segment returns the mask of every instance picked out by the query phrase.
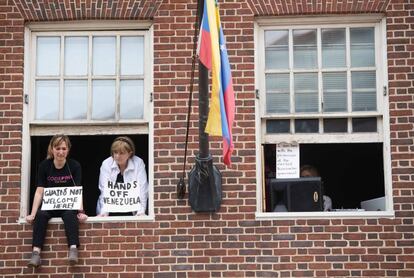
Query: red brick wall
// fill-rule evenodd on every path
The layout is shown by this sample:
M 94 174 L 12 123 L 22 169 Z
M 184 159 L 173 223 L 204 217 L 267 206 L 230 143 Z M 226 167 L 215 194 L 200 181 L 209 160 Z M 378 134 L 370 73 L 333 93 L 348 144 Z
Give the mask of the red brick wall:
M 298 277 L 414 277 L 414 227 L 413 223 L 414 185 L 414 125 L 414 77 L 413 5 L 409 1 L 339 1 L 284 1 L 256 0 L 220 1 L 224 30 L 233 71 L 237 113 L 234 131 L 235 150 L 232 168 L 224 168 L 221 162 L 220 140 L 213 138 L 210 144 L 215 163 L 223 173 L 223 201 L 221 210 L 213 215 L 192 213 L 187 201 L 176 199 L 175 186 L 181 173 L 186 112 L 190 75 L 195 2 L 187 0 L 141 1 L 104 0 L 45 1 L 0 0 L 0 266 L 0 277 L 28 276 L 59 277 Z M 15 224 L 19 216 L 23 77 L 23 42 L 24 22 L 41 21 L 84 20 L 82 19 L 152 19 L 154 23 L 154 123 L 155 129 L 154 162 L 154 206 L 156 218 L 154 222 L 88 223 L 81 226 L 81 260 L 79 266 L 70 269 L 66 262 L 66 242 L 62 224 L 50 225 L 44 254 L 44 266 L 35 271 L 25 268 L 31 247 L 31 226 Z M 373 219 L 281 220 L 255 221 L 256 199 L 254 96 L 254 59 L 253 26 L 255 16 L 340 13 L 387 13 L 388 61 L 392 151 L 392 171 L 395 219 Z M 188 169 L 192 168 L 194 155 L 197 151 L 198 130 L 197 101 L 194 99 L 190 138 L 190 155 Z

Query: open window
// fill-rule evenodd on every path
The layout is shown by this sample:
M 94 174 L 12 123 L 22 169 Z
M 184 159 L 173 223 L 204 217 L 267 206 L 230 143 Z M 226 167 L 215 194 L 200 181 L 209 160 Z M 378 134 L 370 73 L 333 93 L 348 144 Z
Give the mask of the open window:
M 74 158 L 82 165 L 82 182 L 83 188 L 84 210 L 88 216 L 96 216 L 96 205 L 100 192 L 98 186 L 99 176 L 99 172 L 102 161 L 110 155 L 110 148 L 113 141 L 118 135 L 72 135 L 70 138 L 72 146 L 69 156 Z M 30 203 L 29 207 L 31 208 L 34 196 L 36 175 L 39 163 L 45 159 L 48 144 L 51 136 L 31 136 L 31 173 L 35 173 L 30 178 L 30 197 L 29 199 Z M 146 166 L 148 165 L 148 135 L 128 135 L 133 141 L 136 146 L 136 155 L 142 159 Z M 146 168 L 148 177 L 148 167 Z
M 322 183 L 321 190 L 322 194 L 329 197 L 332 201 L 332 208 L 328 211 L 346 211 L 350 210 L 361 211 L 364 207 L 364 201 L 381 198 L 385 196 L 384 182 L 383 155 L 383 148 L 382 143 L 331 143 L 327 144 L 300 144 L 300 165 L 310 165 L 314 167 L 318 170 Z M 271 202 L 271 179 L 276 177 L 276 158 L 275 151 L 276 145 L 270 144 L 264 145 L 265 161 L 265 195 L 266 197 L 264 211 L 272 213 L 275 209 L 275 204 Z M 378 209 L 385 208 L 385 204 L 381 205 L 378 199 Z M 297 200 L 304 203 L 307 200 Z
M 23 140 L 22 188 L 22 205 L 21 216 L 23 217 L 30 211 L 35 187 L 35 179 L 38 163 L 45 158 L 47 146 L 51 137 L 56 134 L 68 134 L 73 145 L 69 156 L 79 161 L 82 167 L 82 180 L 84 188 L 84 206 L 88 215 L 94 216 L 97 199 L 99 195 L 98 183 L 99 171 L 102 161 L 110 155 L 110 147 L 115 136 L 128 135 L 136 145 L 136 154 L 145 161 L 149 185 L 149 194 L 147 214 L 153 218 L 152 186 L 153 182 L 152 169 L 153 165 L 152 96 L 152 32 L 151 25 L 147 23 L 138 24 L 117 22 L 117 24 L 102 22 L 95 26 L 80 23 L 30 24 L 26 29 L 25 66 L 25 94 Z
M 258 162 L 258 192 L 257 213 L 258 217 L 284 216 L 274 205 L 275 188 L 291 202 L 301 202 L 299 194 L 288 196 L 283 190 L 294 193 L 293 184 L 284 184 L 276 181 L 277 172 L 276 149 L 279 144 L 293 144 L 299 146 L 299 166 L 310 165 L 317 169 L 321 180 L 320 185 L 313 185 L 317 190 L 308 196 L 315 197 L 319 189 L 321 195 L 330 197 L 332 205 L 326 213 L 316 205 L 314 211 L 286 211 L 284 215 L 327 215 L 375 215 L 392 213 L 390 168 L 388 106 L 386 91 L 386 78 L 384 53 L 385 49 L 383 19 L 375 17 L 347 17 L 346 24 L 338 24 L 334 18 L 309 18 L 302 21 L 292 19 L 258 20 L 256 31 L 258 46 L 257 56 L 257 86 L 259 90 L 257 108 Z M 304 187 L 298 174 L 298 181 L 294 181 L 296 188 Z

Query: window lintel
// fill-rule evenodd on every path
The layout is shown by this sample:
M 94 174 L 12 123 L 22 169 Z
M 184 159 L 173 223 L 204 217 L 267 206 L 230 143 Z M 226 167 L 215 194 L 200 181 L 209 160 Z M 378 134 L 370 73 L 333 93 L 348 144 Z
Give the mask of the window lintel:
M 262 27 L 267 26 L 279 26 L 277 27 L 286 26 L 298 25 L 325 24 L 338 24 L 338 20 L 338 15 L 314 15 L 310 16 L 291 16 L 269 17 L 260 17 L 256 18 L 257 24 Z M 356 15 L 340 15 L 342 23 L 339 24 L 344 25 L 345 22 L 347 26 L 351 24 L 360 24 L 375 23 L 379 23 L 384 16 L 383 14 L 377 13 L 378 14 Z M 300 21 L 297 19 L 300 18 Z

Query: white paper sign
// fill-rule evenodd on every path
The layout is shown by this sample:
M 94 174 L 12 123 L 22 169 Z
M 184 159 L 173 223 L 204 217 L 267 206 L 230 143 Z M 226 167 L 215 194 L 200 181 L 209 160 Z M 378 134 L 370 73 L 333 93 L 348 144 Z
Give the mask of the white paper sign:
M 79 210 L 81 206 L 82 198 L 82 186 L 72 186 L 70 187 L 58 187 L 44 188 L 43 198 L 42 203 L 42 210 Z
M 106 212 L 128 212 L 137 211 L 141 201 L 139 197 L 140 188 L 138 182 L 136 181 L 129 183 L 114 183 L 108 180 L 107 185 L 104 189 L 103 194 L 103 205 L 102 210 Z
M 300 173 L 299 164 L 299 145 L 295 143 L 296 144 L 278 144 L 276 150 L 276 179 L 295 178 L 299 178 Z

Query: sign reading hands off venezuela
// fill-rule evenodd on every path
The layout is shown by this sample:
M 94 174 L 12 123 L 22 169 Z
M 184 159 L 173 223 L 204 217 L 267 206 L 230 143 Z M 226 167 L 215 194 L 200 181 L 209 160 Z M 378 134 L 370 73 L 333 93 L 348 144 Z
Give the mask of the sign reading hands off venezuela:
M 127 212 L 136 211 L 141 201 L 139 196 L 140 188 L 138 181 L 136 181 L 125 183 L 115 183 L 108 181 L 104 189 L 103 194 L 103 206 L 102 210 L 108 212 Z

